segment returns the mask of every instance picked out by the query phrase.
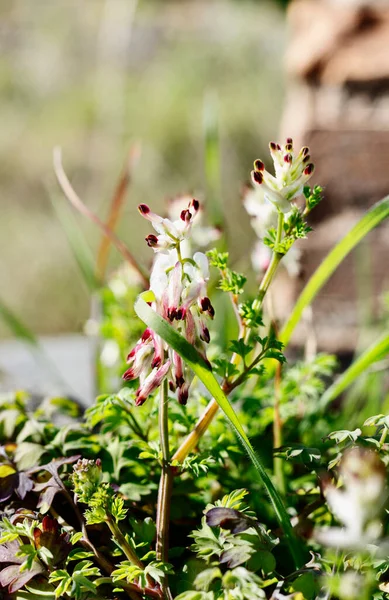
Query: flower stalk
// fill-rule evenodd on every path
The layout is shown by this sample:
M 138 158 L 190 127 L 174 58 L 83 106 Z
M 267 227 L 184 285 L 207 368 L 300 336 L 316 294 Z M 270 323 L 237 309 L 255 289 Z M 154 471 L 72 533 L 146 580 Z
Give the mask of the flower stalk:
M 162 470 L 159 488 L 157 512 L 157 534 L 156 549 L 157 559 L 164 562 L 168 562 L 170 507 L 170 501 L 173 475 L 170 463 L 170 455 L 168 433 L 168 383 L 166 378 L 160 390 L 159 419 L 159 426 L 162 456 Z

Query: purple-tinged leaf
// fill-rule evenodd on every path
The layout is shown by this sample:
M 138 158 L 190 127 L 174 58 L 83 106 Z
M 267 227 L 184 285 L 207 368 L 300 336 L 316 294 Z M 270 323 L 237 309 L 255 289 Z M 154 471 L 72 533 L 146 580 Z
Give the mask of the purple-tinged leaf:
M 7 567 L 0 572 L 0 584 L 4 587 L 8 586 L 8 590 L 11 594 L 22 588 L 29 581 L 35 576 L 43 572 L 43 566 L 38 563 L 39 562 L 34 562 L 32 568 L 32 569 L 20 572 L 20 565 L 12 565 Z
M 24 499 L 27 493 L 32 490 L 34 486 L 33 482 L 25 472 L 22 472 L 18 473 L 18 485 L 16 489 L 16 492 L 21 499 Z
M 251 518 L 240 512 L 234 509 L 222 507 L 216 507 L 209 510 L 206 514 L 206 521 L 209 526 L 214 527 L 219 527 L 230 530 L 234 534 L 243 532 L 254 525 L 255 521 Z

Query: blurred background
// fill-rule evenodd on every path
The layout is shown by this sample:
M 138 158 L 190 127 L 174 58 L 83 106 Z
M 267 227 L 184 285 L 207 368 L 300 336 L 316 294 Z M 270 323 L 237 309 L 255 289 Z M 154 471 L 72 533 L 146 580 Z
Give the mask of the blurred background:
M 300 278 L 292 281 L 281 275 L 278 283 L 289 290 L 278 308 L 281 317 L 288 311 L 299 290 L 325 254 L 358 219 L 365 209 L 389 191 L 389 56 L 386 49 L 389 36 L 388 2 L 383 1 L 299 0 L 289 3 L 273 0 L 189 0 L 185 1 L 121 0 L 33 0 L 2 0 L 0 7 L 0 106 L 2 119 L 0 139 L 0 338 L 8 339 L 24 326 L 37 335 L 53 336 L 81 332 L 90 312 L 90 296 L 64 231 L 63 220 L 71 218 L 82 231 L 94 257 L 102 237 L 93 224 L 73 213 L 58 215 L 59 190 L 52 171 L 52 148 L 61 145 L 64 165 L 75 189 L 90 208 L 104 219 L 128 154 L 136 144 L 138 157 L 117 232 L 133 252 L 146 262 L 148 254 L 143 239 L 149 228 L 137 215 L 137 204 L 144 201 L 161 211 L 165 200 L 187 192 L 207 201 L 218 200 L 237 264 L 249 255 L 254 237 L 239 198 L 255 157 L 266 157 L 268 140 L 287 135 L 310 146 L 318 168 L 316 180 L 326 187 L 326 202 L 318 211 L 314 226 L 318 233 L 305 244 Z M 363 254 L 351 256 L 316 303 L 319 345 L 330 351 L 351 352 L 357 341 L 361 323 L 381 325 L 385 310 L 383 300 L 388 278 L 388 229 L 382 228 L 365 242 Z M 26 384 L 25 359 L 11 342 L 0 344 L 0 368 L 7 383 L 6 372 Z M 62 338 L 61 346 L 49 347 L 57 363 L 73 360 L 68 370 L 89 362 L 82 348 L 78 354 L 71 338 Z M 111 251 L 110 270 L 121 262 L 117 253 Z M 28 372 L 27 380 L 41 372 Z

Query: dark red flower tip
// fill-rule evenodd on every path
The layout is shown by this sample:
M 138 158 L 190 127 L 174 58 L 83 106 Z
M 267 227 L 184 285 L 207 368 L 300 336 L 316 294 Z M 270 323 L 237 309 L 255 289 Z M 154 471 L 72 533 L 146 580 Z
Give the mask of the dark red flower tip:
M 179 388 L 178 393 L 178 401 L 180 405 L 185 405 L 187 404 L 188 396 L 189 395 L 187 387 L 182 387 L 184 388 Z
M 183 222 L 188 222 L 191 220 L 192 216 L 192 215 L 188 209 L 185 209 L 184 211 L 183 209 L 180 215 L 181 220 L 185 221 Z
M 281 148 L 280 143 L 279 145 L 278 142 L 276 147 L 278 151 L 281 151 Z
M 140 204 L 138 207 L 139 212 L 144 215 L 149 213 L 150 212 L 150 208 L 145 204 Z
M 210 341 L 210 335 L 209 331 L 207 327 L 204 327 L 200 336 L 200 339 L 204 341 L 205 343 L 209 343 Z
M 263 183 L 263 176 L 262 172 L 256 171 L 253 172 L 253 177 L 256 183 L 261 184 Z
M 157 236 L 153 234 L 149 234 L 145 239 L 146 242 L 149 247 L 156 247 L 158 244 L 158 238 Z
M 182 320 L 183 318 L 183 310 L 184 309 L 180 308 L 176 310 L 175 319 L 178 320 Z
M 284 162 L 289 163 L 289 164 L 292 163 L 292 155 L 289 153 L 284 156 Z
M 286 140 L 286 144 L 291 145 L 293 145 L 293 139 L 290 137 L 289 136 Z
M 301 153 L 304 155 L 302 156 L 307 156 L 309 153 L 309 148 L 307 147 L 303 147 L 301 151 Z
M 152 359 L 151 367 L 154 368 L 159 367 L 161 364 L 161 357 L 159 356 L 154 356 L 153 361 Z
M 134 370 L 131 368 L 130 368 L 122 375 L 122 379 L 130 381 L 130 380 L 134 379 Z
M 265 167 L 264 163 L 260 159 L 256 159 L 254 162 L 254 168 L 255 170 L 260 172 L 264 171 Z
M 167 309 L 167 315 L 169 320 L 172 321 L 176 318 L 176 309 L 173 307 Z
M 287 152 L 291 152 L 293 150 L 293 146 L 290 142 L 289 144 L 286 144 L 285 149 Z
M 303 163 L 305 163 L 309 162 L 310 158 L 311 158 L 309 154 L 307 155 L 303 158 Z
M 136 406 L 140 406 L 143 405 L 147 398 L 143 396 L 138 395 L 140 391 L 139 389 L 136 393 L 135 404 Z
M 196 210 L 196 213 L 199 209 L 200 207 L 200 204 L 198 200 L 197 199 L 193 199 L 191 203 L 192 206 L 195 212 Z
M 311 175 L 313 173 L 314 169 L 314 165 L 311 163 L 307 165 L 307 166 L 304 170 L 304 174 L 307 175 Z
M 178 376 L 180 377 L 176 377 L 175 380 L 176 387 L 180 388 L 181 387 L 184 385 L 185 381 L 183 377 L 184 376 Z
M 202 297 L 200 301 L 202 311 L 208 311 L 208 310 L 211 305 L 210 299 L 207 297 Z
M 151 336 L 151 330 L 148 328 L 146 328 L 141 337 L 141 340 L 144 341 L 148 340 Z
M 277 148 L 277 144 L 274 142 L 270 142 L 270 144 L 269 145 L 271 150 L 275 151 Z
M 173 381 L 169 380 L 169 388 L 171 392 L 175 392 L 176 388 L 176 387 Z

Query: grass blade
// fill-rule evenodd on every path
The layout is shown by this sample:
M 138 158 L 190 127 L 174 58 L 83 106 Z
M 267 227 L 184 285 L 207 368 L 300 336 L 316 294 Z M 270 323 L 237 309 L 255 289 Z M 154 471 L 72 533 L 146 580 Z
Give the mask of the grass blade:
M 66 237 L 87 288 L 91 292 L 95 291 L 98 287 L 98 282 L 95 273 L 95 266 L 93 256 L 89 246 L 69 207 L 63 203 L 61 199 L 54 193 L 50 193 L 50 199 L 52 204 Z
M 41 345 L 38 339 L 35 335 L 7 305 L 0 299 L 0 318 L 16 338 L 30 347 L 31 353 L 36 361 L 43 368 L 54 378 L 64 391 L 68 390 L 68 386 L 61 375 L 56 366 L 51 360 Z
M 355 360 L 346 371 L 343 372 L 338 378 L 326 391 L 321 398 L 319 406 L 323 408 L 329 403 L 335 399 L 372 365 L 376 362 L 381 360 L 389 354 L 389 334 L 387 333 L 382 336 Z
M 236 433 L 242 445 L 249 456 L 270 498 L 278 521 L 283 530 L 297 568 L 301 567 L 305 561 L 301 546 L 295 535 L 281 498 L 278 493 L 260 460 L 256 454 L 235 412 L 212 372 L 195 348 L 148 305 L 140 296 L 135 304 L 135 311 L 139 317 L 185 360 L 188 365 L 202 382 L 223 411 Z
M 14 312 L 5 305 L 1 299 L 0 302 L 0 317 L 9 329 L 14 335 L 18 339 L 24 342 L 38 350 L 40 347 L 39 343 L 36 337 L 32 331 L 16 316 Z
M 339 265 L 355 246 L 376 226 L 389 216 L 389 196 L 387 196 L 372 207 L 335 247 L 326 257 L 310 279 L 299 297 L 291 314 L 280 335 L 280 339 L 286 346 L 289 342 L 293 332 L 301 317 L 304 310 L 312 301 Z

